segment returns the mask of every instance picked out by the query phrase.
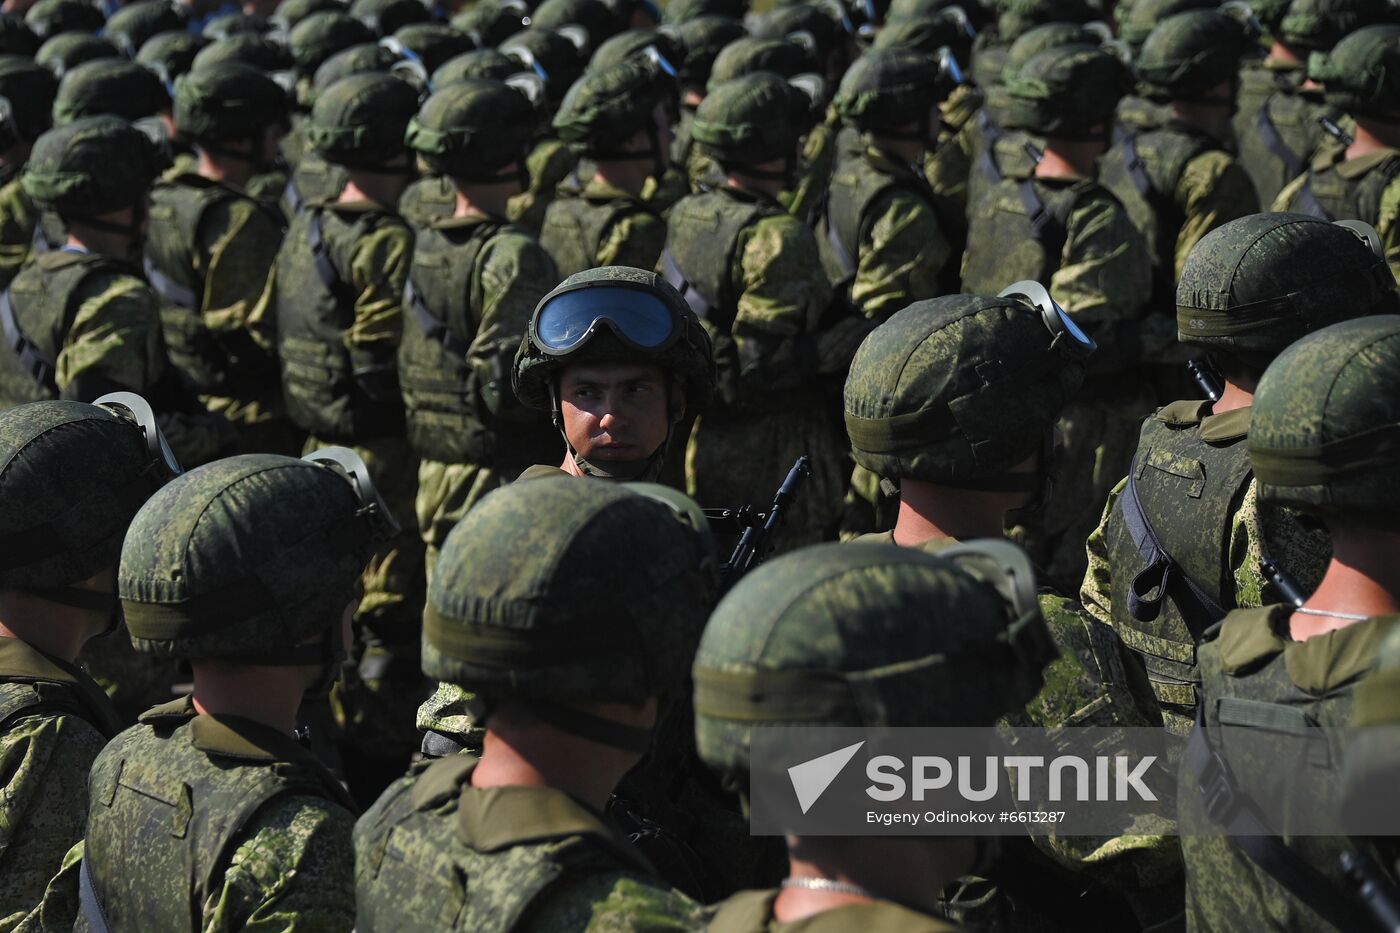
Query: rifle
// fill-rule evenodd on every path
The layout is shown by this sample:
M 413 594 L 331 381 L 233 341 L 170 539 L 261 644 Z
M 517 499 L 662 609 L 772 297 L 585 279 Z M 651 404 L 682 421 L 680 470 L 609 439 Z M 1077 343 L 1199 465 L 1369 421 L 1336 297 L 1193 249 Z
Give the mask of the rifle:
M 1214 402 L 1219 400 L 1224 390 L 1224 380 L 1220 373 L 1208 359 L 1192 359 L 1185 364 L 1198 386 L 1210 401 Z
M 1307 599 L 1307 595 L 1289 572 L 1270 557 L 1262 557 L 1260 561 L 1260 570 L 1263 576 L 1278 589 L 1281 594 L 1295 607 L 1302 606 Z
M 1341 854 L 1340 861 L 1344 874 L 1354 891 L 1373 916 L 1380 928 L 1390 933 L 1400 933 L 1400 894 L 1389 880 L 1385 878 L 1372 859 L 1364 853 L 1347 851 Z
M 763 561 L 770 549 L 769 540 L 782 522 L 786 512 L 793 504 L 803 483 L 810 475 L 810 457 L 804 454 L 797 459 L 774 495 L 772 504 L 766 512 L 755 512 L 750 504 L 739 509 L 704 510 L 712 526 L 742 528 L 739 539 L 729 558 L 720 569 L 723 589 L 727 591 L 745 574 Z

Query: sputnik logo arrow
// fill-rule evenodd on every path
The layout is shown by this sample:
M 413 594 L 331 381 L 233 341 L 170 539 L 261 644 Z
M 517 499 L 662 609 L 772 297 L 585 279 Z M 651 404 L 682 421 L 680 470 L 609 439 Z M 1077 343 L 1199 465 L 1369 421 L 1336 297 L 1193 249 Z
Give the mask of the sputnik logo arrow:
M 788 773 L 804 816 L 866 742 L 862 741 L 791 767 Z

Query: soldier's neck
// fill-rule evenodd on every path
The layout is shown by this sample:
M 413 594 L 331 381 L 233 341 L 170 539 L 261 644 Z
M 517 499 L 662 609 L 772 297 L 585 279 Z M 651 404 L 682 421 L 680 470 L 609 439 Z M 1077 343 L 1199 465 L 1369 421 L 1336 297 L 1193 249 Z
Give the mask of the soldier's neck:
M 1353 522 L 1332 522 L 1329 529 L 1332 537 L 1333 555 L 1321 583 L 1304 604 L 1306 608 L 1368 617 L 1400 613 L 1400 532 Z M 1354 624 L 1354 619 L 1295 613 L 1290 618 L 1290 633 L 1294 640 L 1301 641 Z
M 81 251 L 122 260 L 129 260 L 132 252 L 132 239 L 128 236 L 108 231 L 99 231 L 83 225 L 70 224 L 68 238 L 65 245 Z
M 924 142 L 906 139 L 899 139 L 882 135 L 870 134 L 870 142 L 873 147 L 911 166 L 917 167 L 921 162 L 927 146 Z
M 595 160 L 595 179 L 612 187 L 626 192 L 636 198 L 640 198 L 649 177 L 653 174 L 654 168 L 650 161 L 628 160 Z
M 1075 141 L 1047 139 L 1042 157 L 1035 167 L 1035 175 L 1039 178 L 1090 178 L 1095 175 L 1095 162 L 1105 150 L 1102 142 Z
M 351 171 L 349 178 L 338 199 L 338 203 L 351 203 L 369 201 L 391 210 L 395 210 L 399 199 L 408 184 L 409 179 L 408 175 L 359 171 Z
M 894 542 L 901 546 L 912 547 L 934 539 L 951 538 L 959 540 L 983 537 L 1002 537 L 1004 533 L 1005 513 L 1012 507 L 1007 493 L 962 489 L 902 478 L 900 482 L 900 506 L 894 530 Z
M 1270 62 L 1288 65 L 1303 65 L 1302 58 L 1281 42 L 1276 40 L 1272 43 L 1267 57 Z
M 1227 109 L 1221 105 L 1179 101 L 1174 101 L 1169 105 L 1173 116 L 1177 122 L 1207 135 L 1218 142 L 1223 142 L 1227 131 L 1229 117 Z
M 0 153 L 0 166 L 9 167 L 22 167 L 28 160 L 31 149 L 30 143 L 21 142 Z
M 194 661 L 192 665 L 194 676 L 192 700 L 197 711 L 203 714 L 236 716 L 257 722 L 290 736 L 295 732 L 297 713 L 307 688 L 308 681 L 316 676 L 315 667 L 297 666 L 277 667 L 226 663 L 214 661 Z
M 1253 391 L 1227 379 L 1221 397 L 1211 405 L 1212 413 L 1217 415 L 1231 411 L 1252 406 Z
M 76 660 L 84 645 L 100 629 L 94 630 L 90 612 L 60 605 L 21 591 L 7 590 L 0 592 L 0 637 L 16 638 L 46 654 L 72 664 Z
M 197 173 L 202 177 L 234 187 L 240 190 L 244 189 L 254 173 L 252 163 L 244 160 L 213 156 L 200 149 Z
M 508 206 L 510 198 L 520 193 L 519 182 L 511 181 L 497 184 L 457 184 L 456 189 L 456 204 L 453 217 L 459 218 L 482 215 L 503 219 L 507 217 Z
M 1400 124 L 1377 120 L 1366 117 L 1356 117 L 1352 143 L 1347 147 L 1346 160 L 1353 160 L 1384 149 L 1400 149 Z
M 939 838 L 845 837 L 789 837 L 789 878 L 795 881 L 825 879 L 861 888 L 874 897 L 890 900 L 934 915 L 938 910 L 938 892 L 958 877 L 975 858 L 975 847 L 968 837 Z M 871 898 L 857 893 L 785 885 L 774 904 L 774 920 L 787 924 L 843 907 L 870 902 Z

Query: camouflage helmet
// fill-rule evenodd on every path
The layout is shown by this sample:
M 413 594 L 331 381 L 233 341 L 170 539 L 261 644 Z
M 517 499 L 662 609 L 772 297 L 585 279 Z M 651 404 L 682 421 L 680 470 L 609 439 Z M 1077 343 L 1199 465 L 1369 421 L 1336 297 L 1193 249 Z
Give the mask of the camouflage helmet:
M 1159 22 L 1144 42 L 1135 64 L 1145 95 L 1157 100 L 1214 101 L 1211 92 L 1222 83 L 1237 81 L 1239 61 L 1257 40 L 1261 28 L 1246 6 L 1234 2 L 1218 9 L 1189 11 L 1176 14 Z
M 677 28 L 677 34 L 686 51 L 684 62 L 678 67 L 678 77 L 683 87 L 704 88 L 709 81 L 715 59 L 726 46 L 747 35 L 743 24 L 734 19 L 710 15 L 687 20 Z
M 0 14 L 0 54 L 33 57 L 40 46 L 40 39 L 21 17 L 10 14 Z
M 268 35 L 277 28 L 270 18 L 255 14 L 239 12 L 219 15 L 208 21 L 201 31 L 201 35 L 212 41 L 216 41 L 238 35 L 252 34 L 257 35 Z
M 836 50 L 840 42 L 849 35 L 847 28 L 850 23 L 839 3 L 827 3 L 798 2 L 784 5 L 771 10 L 754 22 L 753 35 L 757 37 L 784 39 L 798 42 L 808 47 L 810 56 L 818 63 L 824 63 Z
M 127 626 L 136 650 L 187 659 L 225 659 L 265 665 L 297 665 L 327 662 L 339 647 L 341 613 L 355 596 L 357 582 L 376 546 L 399 530 L 374 489 L 363 462 L 351 451 L 334 447 L 298 459 L 274 454 L 250 454 L 221 459 L 189 472 L 162 488 L 137 513 L 122 551 L 118 584 Z
M 61 588 L 82 581 L 117 564 L 126 530 L 143 502 L 180 470 L 163 443 L 148 405 L 135 403 L 123 392 L 91 404 L 69 401 L 40 401 L 0 411 L 0 499 L 6 503 L 0 514 L 0 588 L 37 589 Z
M 1214 229 L 1197 243 L 1184 264 L 1177 287 L 1178 340 L 1187 344 L 1272 357 L 1307 333 L 1360 315 L 1400 313 L 1400 292 L 1379 247 L 1379 235 L 1358 222 L 1335 224 L 1302 214 L 1266 213 L 1239 218 Z
M 618 17 L 610 6 L 600 0 L 543 0 L 531 14 L 532 25 L 538 28 L 556 31 L 572 26 L 582 29 L 588 48 L 595 48 L 600 42 L 616 33 L 619 26 Z
M 1193 10 L 1207 10 L 1217 8 L 1219 4 L 1214 0 L 1135 0 L 1119 23 L 1119 36 L 1135 54 L 1140 51 L 1143 44 L 1158 22 L 1176 14 Z
M 353 0 L 348 9 L 349 14 L 359 20 L 377 35 L 382 37 L 394 35 L 398 30 L 407 25 L 430 21 L 431 15 L 427 6 L 420 0 Z
M 744 788 L 755 726 L 913 727 L 988 726 L 1027 703 L 1042 688 L 1043 670 L 1056 653 L 1037 601 L 1029 559 L 1008 541 L 988 541 L 959 546 L 936 556 L 915 549 L 871 542 L 821 544 L 778 557 L 745 576 L 720 602 L 703 633 L 693 668 L 697 750 L 729 787 Z
M 33 141 L 51 125 L 52 104 L 57 90 L 57 82 L 51 73 L 31 60 L 17 55 L 0 55 L 0 95 L 10 102 L 13 132 L 26 141 Z
M 1394 24 L 1397 20 L 1395 7 L 1386 0 L 1293 0 L 1280 23 L 1278 37 L 1283 44 L 1298 52 L 1329 51 L 1344 37 L 1363 27 L 1381 24 Z
M 1357 682 L 1351 729 L 1347 737 L 1342 783 L 1342 822 L 1349 835 L 1367 835 L 1363 828 L 1373 824 L 1376 801 L 1389 799 L 1400 773 L 1400 744 L 1396 740 L 1400 731 L 1400 676 L 1400 630 L 1393 629 L 1380 645 L 1373 669 Z
M 713 87 L 697 109 L 692 127 L 692 138 L 705 152 L 724 164 L 754 164 L 780 159 L 793 161 L 801 137 L 810 129 L 813 121 L 813 98 L 778 74 L 758 72 Z
M 1001 0 L 997 3 L 998 13 L 997 31 L 999 36 L 1008 41 L 1013 40 L 1035 26 L 1053 22 L 1089 23 L 1099 15 L 1099 8 L 1090 0 Z
M 383 166 L 406 152 L 405 133 L 418 110 L 418 94 L 409 84 L 391 75 L 367 73 L 348 76 L 336 82 L 319 94 L 304 126 L 307 142 L 328 161 L 349 167 L 371 169 Z
M 406 139 L 408 146 L 419 154 L 433 171 L 466 181 L 499 181 L 498 172 L 504 167 L 523 159 L 535 125 L 533 106 L 525 94 L 505 82 L 475 79 L 445 87 L 431 95 L 408 124 Z
M 664 14 L 666 23 L 670 25 L 684 25 L 696 19 L 712 17 L 720 17 L 734 21 L 740 21 L 748 11 L 748 0 L 671 0 L 665 7 Z
M 474 79 L 502 80 L 519 71 L 519 63 L 496 49 L 478 49 L 453 57 L 430 75 L 434 89 L 440 90 L 450 85 Z
M 288 32 L 306 18 L 318 12 L 333 11 L 344 11 L 346 7 L 342 0 L 283 0 L 277 6 L 272 17 L 273 22 L 282 28 L 282 32 Z
M 105 16 L 101 8 L 85 0 L 39 0 L 25 13 L 25 21 L 39 38 L 45 39 L 69 32 L 97 33 L 105 26 Z
M 715 373 L 711 340 L 684 298 L 665 280 L 651 272 L 623 266 L 607 266 L 580 272 L 566 278 L 538 303 L 516 355 L 513 370 L 513 386 L 518 399 L 529 408 L 554 411 L 557 378 L 566 366 L 582 363 L 645 363 L 658 365 L 684 386 L 685 409 L 694 414 L 706 408 L 714 395 Z M 555 333 L 575 342 L 561 348 Z M 557 321 L 546 320 L 546 314 L 557 317 Z M 673 418 L 685 413 L 673 409 Z
M 152 37 L 165 32 L 185 31 L 186 19 L 182 9 L 164 0 L 142 0 L 117 10 L 107 21 L 103 34 L 131 57 Z
M 175 91 L 174 120 L 177 130 L 195 140 L 210 142 L 239 139 L 260 135 L 266 127 L 286 124 L 290 107 L 288 95 L 282 86 L 261 72 L 242 64 L 226 63 L 184 76 L 177 80 Z
M 173 85 L 174 80 L 192 69 L 197 55 L 210 43 L 205 38 L 185 32 L 168 32 L 152 37 L 143 44 L 133 60 L 156 73 L 168 87 Z
M 297 69 L 301 74 L 310 75 L 333 54 L 351 46 L 375 41 L 377 37 L 367 26 L 347 13 L 336 11 L 325 11 L 311 14 L 293 27 L 288 37 L 288 46 Z
M 1262 25 L 1271 36 L 1277 36 L 1284 16 L 1286 15 L 1291 5 L 1290 0 L 1251 0 L 1250 7 Z
M 656 61 L 668 74 L 675 72 L 671 77 L 676 77 L 685 64 L 686 48 L 677 36 L 668 31 L 645 29 L 631 29 L 613 36 L 599 45 L 588 62 L 587 71 L 594 71 L 608 68 L 639 55 L 644 55 Z
M 889 480 L 906 478 L 954 486 L 992 488 L 984 482 L 1000 477 L 1040 449 L 1064 407 L 1080 387 L 1093 345 L 1036 283 L 1016 283 L 1000 296 L 956 295 L 914 302 L 874 330 L 856 351 L 844 389 L 844 418 L 856 463 Z
M 1007 127 L 1065 139 L 1106 136 L 1119 101 L 1132 87 L 1131 72 L 1120 58 L 1097 45 L 1063 45 L 1048 49 L 1034 56 L 1013 75 L 1008 75 L 1003 87 L 1001 119 Z
M 920 124 L 919 139 L 926 137 L 930 126 L 936 126 L 935 113 L 938 104 L 959 81 L 961 74 L 947 49 L 937 56 L 908 48 L 871 49 L 854 62 L 842 79 L 832 104 L 845 122 L 861 130 L 890 135 L 911 124 Z
M 1395 120 L 1400 119 L 1400 55 L 1400 25 L 1377 25 L 1361 29 L 1340 40 L 1330 53 L 1315 53 L 1309 58 L 1308 76 L 1323 84 L 1325 101 L 1353 115 L 1366 115 Z
M 1008 48 L 1004 62 L 1002 78 L 1003 82 L 1011 80 L 1027 62 L 1044 51 L 1061 46 L 1072 45 L 1099 45 L 1102 40 L 1100 35 L 1084 24 L 1060 22 L 1038 25 L 1019 36 Z
M 111 41 L 86 33 L 65 33 L 46 40 L 35 54 L 35 62 L 49 70 L 57 78 L 61 78 L 70 70 L 84 63 L 101 59 L 121 59 L 122 53 Z
M 355 74 L 372 73 L 389 73 L 394 65 L 400 60 L 400 56 L 380 43 L 363 43 L 337 52 L 316 69 L 312 82 L 313 92 L 320 92 L 342 78 Z
M 495 47 L 530 24 L 530 9 L 524 0 L 480 0 L 473 5 L 468 6 L 452 18 L 451 24 L 471 36 L 480 48 Z
M 532 26 L 511 36 L 499 45 L 500 51 L 517 60 L 527 70 L 533 70 L 545 81 L 547 98 L 552 103 L 557 103 L 583 72 L 585 58 L 579 47 L 558 32 Z
M 86 218 L 119 211 L 143 203 L 159 168 L 158 155 L 150 139 L 127 121 L 115 116 L 95 116 L 80 119 L 48 131 L 37 140 L 21 178 L 22 188 L 36 203 L 67 218 Z
M 1393 525 L 1400 516 L 1400 314 L 1366 316 L 1333 325 L 1305 337 L 1284 350 L 1267 369 L 1254 395 L 1248 441 L 1250 459 L 1263 501 L 1323 516 L 1348 515 Z
M 816 71 L 817 65 L 809 51 L 800 44 L 791 40 L 744 36 L 728 44 L 717 55 L 711 67 L 707 90 L 712 91 L 720 85 L 744 76 L 762 72 L 780 75 L 785 78 Z
M 454 57 L 474 50 L 476 46 L 472 39 L 463 32 L 443 23 L 418 23 L 403 27 L 390 38 L 382 41 L 391 49 L 411 60 L 416 59 L 422 66 L 426 76 Z
M 696 528 L 671 506 L 619 484 L 559 476 L 506 485 L 483 498 L 448 535 L 432 577 L 424 620 L 423 670 L 431 678 L 456 683 L 489 698 L 551 703 L 574 701 L 640 703 L 682 684 L 715 592 L 715 570 L 706 528 Z
M 617 153 L 617 147 L 642 130 L 650 132 L 656 146 L 657 110 L 675 101 L 675 86 L 670 77 L 656 62 L 645 57 L 637 57 L 607 68 L 590 71 L 578 80 L 566 95 L 554 117 L 552 125 L 563 142 L 583 144 L 589 153 L 599 157 Z
M 135 121 L 169 110 L 171 103 L 170 95 L 159 77 L 141 65 L 122 59 L 100 59 L 82 64 L 68 72 L 60 80 L 53 107 L 54 125 L 61 125 L 83 117 L 107 114 L 118 116 L 129 121 Z
M 881 27 L 872 44 L 872 49 L 908 48 L 932 54 L 945 47 L 953 51 L 960 62 L 967 61 L 974 35 L 973 28 L 964 10 L 958 6 L 949 6 L 929 16 L 905 17 L 888 21 Z

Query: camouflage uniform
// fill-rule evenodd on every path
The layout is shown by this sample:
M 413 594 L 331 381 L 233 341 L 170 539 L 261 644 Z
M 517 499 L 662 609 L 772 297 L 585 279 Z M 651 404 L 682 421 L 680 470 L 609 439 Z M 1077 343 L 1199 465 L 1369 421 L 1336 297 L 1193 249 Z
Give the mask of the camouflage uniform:
M 398 362 L 407 415 L 409 439 L 420 458 L 416 512 L 430 570 L 449 531 L 481 497 L 531 464 L 558 454 L 557 436 L 542 417 L 521 410 L 506 386 L 506 374 L 535 306 L 557 279 L 553 263 L 535 239 L 503 218 L 478 211 L 440 219 L 418 229 Z M 513 180 L 529 134 L 531 105 L 521 93 L 502 83 L 480 79 L 448 87 L 432 95 L 408 127 L 408 145 L 439 175 L 488 185 Z
M 105 748 L 92 768 L 83 869 L 90 879 L 93 906 L 85 905 L 77 929 L 95 928 L 90 910 L 99 909 L 112 929 L 135 923 L 167 930 L 231 930 L 267 926 L 281 929 L 348 930 L 352 924 L 352 803 L 338 781 L 299 742 L 270 724 L 224 712 L 199 713 L 187 697 L 150 710 Z M 299 460 L 265 453 L 228 458 L 170 483 L 137 514 L 117 581 L 135 648 L 200 662 L 229 659 L 244 665 L 310 667 L 328 684 L 344 656 L 341 618 L 374 545 L 396 529 L 357 458 L 342 449 Z M 257 554 L 258 565 L 237 558 Z
M 490 703 L 512 701 L 543 723 L 561 723 L 575 701 L 638 703 L 674 688 L 683 678 L 701 625 L 712 602 L 714 581 L 692 513 L 619 486 L 560 477 L 505 487 L 483 500 L 450 534 L 432 582 L 425 624 L 425 672 L 476 691 Z M 475 757 L 457 755 L 416 770 L 390 788 L 356 826 L 358 930 L 415 928 L 481 930 L 692 929 L 697 907 L 656 879 L 645 859 L 587 806 L 549 786 L 471 786 Z M 647 743 L 642 729 L 640 745 L 604 730 L 611 720 L 585 713 L 580 721 L 551 727 L 640 755 Z M 564 629 L 586 644 L 616 646 L 585 654 L 557 652 Z M 480 652 L 482 638 L 501 647 L 499 652 Z M 580 586 L 593 593 L 581 615 Z M 508 614 L 518 621 L 507 629 L 498 622 Z
M 847 470 L 840 436 L 821 391 L 822 376 L 841 376 L 865 327 L 862 320 L 843 343 L 843 331 L 820 332 L 831 295 L 826 281 L 811 274 L 820 258 L 813 233 L 766 194 L 730 184 L 682 199 L 672 208 L 662 268 L 707 326 L 716 344 L 720 404 L 696 422 L 686 453 L 686 490 L 706 504 L 732 506 L 765 501 L 799 454 L 811 455 L 813 473 L 780 538 L 779 548 L 828 538 L 834 531 Z M 806 95 L 775 75 L 758 73 L 714 88 L 696 113 L 695 140 L 718 160 L 737 167 L 778 158 L 792 163 L 810 104 Z
M 184 31 L 187 27 L 187 21 L 182 9 L 156 0 L 142 0 L 119 9 L 110 15 L 103 29 L 104 36 L 116 42 L 128 58 L 134 58 L 145 42 L 158 34 L 173 31 Z
M 0 130 L 0 135 L 10 141 L 5 149 L 23 142 L 32 142 L 50 126 L 50 114 L 57 84 L 47 70 L 20 56 L 0 55 L 0 96 L 10 102 L 11 116 Z M 19 176 L 25 161 L 17 161 L 0 167 L 0 288 L 8 284 L 28 260 L 35 243 L 39 212 L 20 184 Z
M 1206 931 L 1258 927 L 1300 930 L 1363 929 L 1372 919 L 1350 895 L 1338 862 L 1339 852 L 1355 844 L 1345 836 L 1295 834 L 1289 824 L 1270 827 L 1276 842 L 1322 877 L 1306 891 L 1289 890 L 1250 858 L 1231 836 L 1199 834 L 1209 819 L 1225 832 L 1238 833 L 1236 811 L 1260 797 L 1279 801 L 1281 812 L 1317 827 L 1335 826 L 1342 791 L 1341 774 L 1358 683 L 1364 684 L 1384 638 L 1400 628 L 1400 615 L 1369 616 L 1299 642 L 1289 635 L 1291 604 L 1232 611 L 1200 649 L 1201 701 L 1195 733 L 1199 762 L 1188 753 L 1179 788 L 1182 827 L 1195 832 L 1182 838 L 1187 868 L 1187 909 L 1190 929 Z M 1248 450 L 1263 503 L 1296 508 L 1320 518 L 1392 522 L 1400 511 L 1400 460 L 1374 440 L 1395 421 L 1395 399 L 1400 388 L 1400 315 L 1375 315 L 1334 325 L 1304 338 L 1278 356 L 1259 383 Z M 1207 793 L 1218 802 L 1222 786 L 1234 789 L 1225 806 L 1207 804 Z M 1310 766 L 1278 767 L 1277 760 L 1309 761 Z
M 563 141 L 581 146 L 585 157 L 603 163 L 650 159 L 653 163 L 652 179 L 665 174 L 666 158 L 656 119 L 661 108 L 673 109 L 675 88 L 659 65 L 640 55 L 599 71 L 590 71 L 571 88 L 554 119 L 554 127 Z M 647 269 L 655 268 L 665 241 L 666 226 L 656 209 L 641 199 L 641 192 L 625 192 L 594 176 L 579 189 L 561 192 L 545 213 L 539 240 L 554 260 L 561 277 L 600 266 L 623 265 Z M 619 147 L 644 131 L 649 139 L 649 149 L 623 153 Z
M 523 63 L 527 71 L 532 67 L 542 70 L 545 84 L 544 99 L 538 104 L 544 118 L 559 105 L 568 90 L 582 73 L 584 64 L 582 53 L 569 39 L 551 30 L 533 27 L 512 36 L 498 47 L 501 51 Z M 574 152 L 560 140 L 546 134 L 535 142 L 525 160 L 528 183 L 524 191 L 512 199 L 508 213 L 509 219 L 538 237 L 546 210 L 554 198 L 556 189 L 578 166 Z
M 0 587 L 83 608 L 115 607 L 115 596 L 79 589 L 73 585 L 115 567 L 126 528 L 143 499 L 157 488 L 171 471 L 156 463 L 141 427 L 129 423 L 119 411 L 70 402 L 39 402 L 0 413 L 0 496 L 5 504 L 0 529 L 8 548 L 0 563 Z M 121 729 L 116 710 L 98 685 L 76 665 L 45 653 L 17 637 L 0 637 L 0 772 L 7 776 L 0 802 L 0 930 L 9 931 L 42 898 L 48 879 L 58 871 L 65 852 L 84 835 L 84 812 L 75 802 L 86 798 L 88 772 L 101 747 Z M 23 619 L 6 618 L 17 631 Z
M 704 632 L 694 668 L 697 741 L 702 759 L 730 785 L 744 786 L 760 762 L 749 760 L 753 729 L 759 725 L 882 727 L 986 726 L 1035 695 L 1042 685 L 1042 671 L 1056 652 L 1035 604 L 1029 563 L 1013 545 L 985 543 L 946 551 L 942 557 L 870 542 L 807 548 L 765 564 L 739 582 L 716 611 Z M 863 880 L 871 889 L 868 902 L 812 916 L 812 929 L 851 929 L 868 920 L 872 929 L 944 930 L 957 928 L 880 898 L 879 886 Z M 773 892 L 746 892 L 714 908 L 710 930 L 796 929 L 771 918 Z M 961 620 L 958 626 L 928 625 L 929 613 Z M 1012 618 L 1028 622 L 1016 635 L 1007 633 Z M 1015 638 L 1016 652 L 1005 651 L 1007 637 Z M 1011 565 L 1021 572 L 1013 585 Z
M 1197 645 L 1203 631 L 1230 609 L 1257 607 L 1278 596 L 1262 577 L 1259 559 L 1271 556 L 1310 588 L 1319 580 L 1330 552 L 1325 536 L 1302 526 L 1291 512 L 1261 505 L 1245 454 L 1251 408 L 1213 414 L 1210 401 L 1180 401 L 1164 407 L 1143 423 L 1130 478 L 1117 486 L 1088 545 L 1089 563 L 1080 596 L 1090 612 L 1113 627 L 1145 663 L 1168 729 L 1185 736 L 1195 713 Z M 1235 220 L 1202 240 L 1183 272 L 1178 291 L 1179 339 L 1185 344 L 1240 356 L 1260 367 L 1299 336 L 1335 321 L 1400 308 L 1400 296 L 1385 264 L 1352 231 L 1297 215 L 1269 214 Z M 1178 569 L 1165 572 L 1160 561 L 1141 552 L 1126 516 L 1128 481 L 1145 519 Z M 1215 603 L 1214 609 L 1194 598 L 1181 576 L 1195 584 Z M 1277 302 L 1274 312 L 1254 310 Z
M 424 582 L 423 547 L 414 519 L 418 461 L 407 439 L 396 359 L 403 331 L 403 302 L 413 251 L 414 233 L 392 207 L 361 199 L 353 202 L 328 201 L 307 207 L 292 223 L 276 261 L 276 316 L 283 395 L 290 419 L 309 434 L 307 449 L 331 443 L 352 446 L 365 461 L 393 513 L 401 518 L 402 533 L 381 547 L 364 574 L 364 597 L 355 616 L 361 644 L 357 657 L 368 694 L 360 696 L 354 678 L 337 704 L 337 718 L 358 750 L 377 759 L 409 754 L 415 741 L 409 728 L 410 711 L 421 701 L 417 659 Z M 372 170 L 405 153 L 404 134 L 417 106 L 417 94 L 403 81 L 380 73 L 347 76 L 320 95 L 307 122 L 308 139 L 327 161 Z
M 1306 172 L 1284 188 L 1274 203 L 1274 209 L 1299 211 L 1330 220 L 1358 219 L 1375 227 L 1393 272 L 1400 268 L 1400 150 L 1383 148 L 1348 159 L 1346 140 L 1324 144 Z M 1363 28 L 1340 41 L 1331 53 L 1310 60 L 1309 76 L 1323 83 L 1325 101 L 1350 115 L 1392 125 L 1400 121 L 1400 84 L 1392 79 L 1400 68 L 1400 25 L 1379 25 Z
M 957 291 L 956 256 L 964 236 L 959 214 L 939 204 L 917 164 L 908 164 L 885 145 L 885 141 L 912 140 L 931 144 L 938 120 L 938 105 L 954 82 L 945 65 L 931 55 L 905 48 L 867 52 L 847 71 L 832 105 L 845 122 L 862 133 L 862 151 L 838 157 L 827 193 L 819 244 L 829 281 L 865 317 L 879 319 L 916 300 Z
M 45 67 L 56 77 L 61 78 L 66 72 L 83 63 L 101 58 L 116 59 L 121 57 L 121 52 L 112 42 L 87 33 L 67 33 L 46 40 L 34 56 L 35 63 Z

